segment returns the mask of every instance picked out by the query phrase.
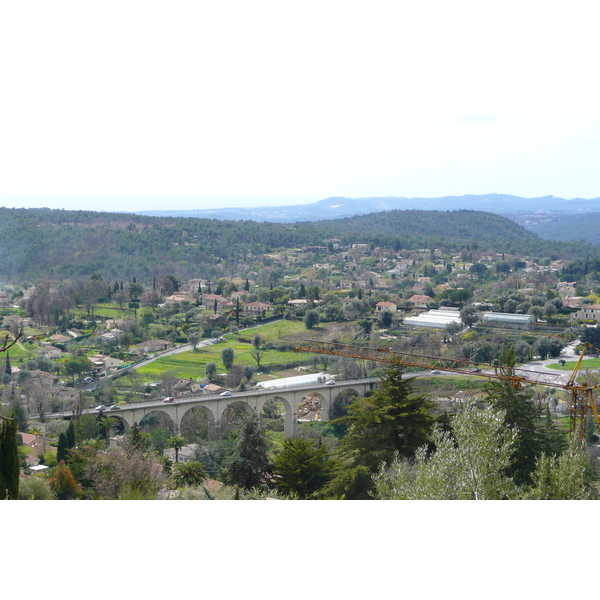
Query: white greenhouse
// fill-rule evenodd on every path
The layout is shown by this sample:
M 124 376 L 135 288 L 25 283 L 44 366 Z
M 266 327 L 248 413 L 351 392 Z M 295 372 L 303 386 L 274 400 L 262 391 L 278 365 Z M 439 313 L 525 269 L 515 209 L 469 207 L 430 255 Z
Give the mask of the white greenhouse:
M 403 320 L 403 324 L 416 327 L 444 329 L 449 325 L 453 323 L 461 324 L 459 312 L 457 310 L 447 309 L 434 309 L 421 313 L 420 315 L 413 317 L 408 317 Z

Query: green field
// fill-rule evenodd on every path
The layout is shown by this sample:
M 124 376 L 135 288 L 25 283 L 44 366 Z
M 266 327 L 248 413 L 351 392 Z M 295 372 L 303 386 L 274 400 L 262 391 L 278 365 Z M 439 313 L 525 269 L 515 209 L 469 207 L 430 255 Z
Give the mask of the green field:
M 283 339 L 289 336 L 293 336 L 305 331 L 305 326 L 301 323 L 288 321 L 281 321 L 237 334 L 226 335 L 226 342 L 206 347 L 198 348 L 194 351 L 190 351 L 161 358 L 146 366 L 140 367 L 137 371 L 143 378 L 143 382 L 150 382 L 161 378 L 166 373 L 170 373 L 177 377 L 189 379 L 196 379 L 203 378 L 206 364 L 213 361 L 216 365 L 218 372 L 225 372 L 225 367 L 221 360 L 221 353 L 224 348 L 234 348 L 234 364 L 258 366 L 251 354 L 253 348 L 250 342 L 255 333 L 260 333 L 264 345 L 289 340 Z M 299 354 L 292 351 L 283 351 L 262 349 L 261 368 L 271 369 L 295 362 L 307 362 L 311 357 L 307 354 Z M 242 336 L 248 343 L 238 341 Z
M 589 370 L 587 369 L 595 370 L 600 367 L 600 358 L 595 358 L 593 359 L 584 359 L 581 365 L 580 370 Z M 547 365 L 548 368 L 560 370 L 565 371 L 572 371 L 578 361 L 567 361 L 564 366 L 557 363 Z

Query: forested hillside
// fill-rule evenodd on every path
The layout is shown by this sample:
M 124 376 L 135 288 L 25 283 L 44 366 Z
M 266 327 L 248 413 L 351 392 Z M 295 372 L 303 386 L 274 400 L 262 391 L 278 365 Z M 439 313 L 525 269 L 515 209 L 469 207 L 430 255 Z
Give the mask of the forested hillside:
M 439 247 L 452 253 L 470 245 L 499 252 L 516 252 L 544 256 L 554 254 L 566 259 L 578 258 L 582 252 L 581 244 L 544 241 L 514 222 L 495 214 L 476 211 L 390 211 L 335 220 L 289 224 L 259 223 L 252 221 L 224 221 L 190 218 L 150 217 L 130 214 L 42 209 L 0 209 L 0 259 L 2 274 L 10 280 L 20 281 L 48 276 L 61 279 L 88 276 L 96 271 L 106 278 L 150 277 L 170 272 L 183 278 L 195 276 L 201 268 L 207 277 L 212 275 L 216 264 L 234 260 L 244 260 L 247 255 L 271 251 L 276 248 L 289 248 L 323 244 L 326 239 L 337 238 L 344 244 L 365 243 L 401 248 Z M 600 247 L 588 246 L 584 252 L 590 256 L 600 255 Z
M 600 244 L 600 212 L 575 215 L 528 215 L 518 217 L 514 220 L 521 223 L 531 231 L 543 239 L 549 239 L 567 241 L 583 240 L 589 243 L 596 244 Z

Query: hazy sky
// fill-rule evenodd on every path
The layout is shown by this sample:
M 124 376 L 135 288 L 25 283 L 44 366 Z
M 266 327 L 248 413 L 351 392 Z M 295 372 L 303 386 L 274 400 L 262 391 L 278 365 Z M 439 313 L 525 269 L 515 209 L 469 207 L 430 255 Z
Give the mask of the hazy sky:
M 142 2 L 123 0 L 98 2 L 33 1 L 4 3 L 0 28 L 0 206 L 44 206 L 101 210 L 182 209 L 314 201 L 331 196 L 441 196 L 497 192 L 527 196 L 600 197 L 600 115 L 596 2 L 479 1 L 308 1 Z

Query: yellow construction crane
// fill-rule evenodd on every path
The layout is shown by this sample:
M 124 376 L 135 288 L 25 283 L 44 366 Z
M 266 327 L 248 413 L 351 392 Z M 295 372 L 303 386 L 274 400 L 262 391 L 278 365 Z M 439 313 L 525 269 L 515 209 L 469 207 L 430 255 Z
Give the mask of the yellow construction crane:
M 594 398 L 593 392 L 600 384 L 591 386 L 586 383 L 575 383 L 584 357 L 588 350 L 595 347 L 587 342 L 566 384 L 562 375 L 528 370 L 517 367 L 506 369 L 488 364 L 476 363 L 468 360 L 444 358 L 397 352 L 386 348 L 369 348 L 338 343 L 304 340 L 293 352 L 310 352 L 386 363 L 399 366 L 464 374 L 498 380 L 508 381 L 515 389 L 527 385 L 541 385 L 570 391 L 570 433 L 577 431 L 581 441 L 584 437 L 586 416 L 591 409 L 600 436 L 600 419 Z

